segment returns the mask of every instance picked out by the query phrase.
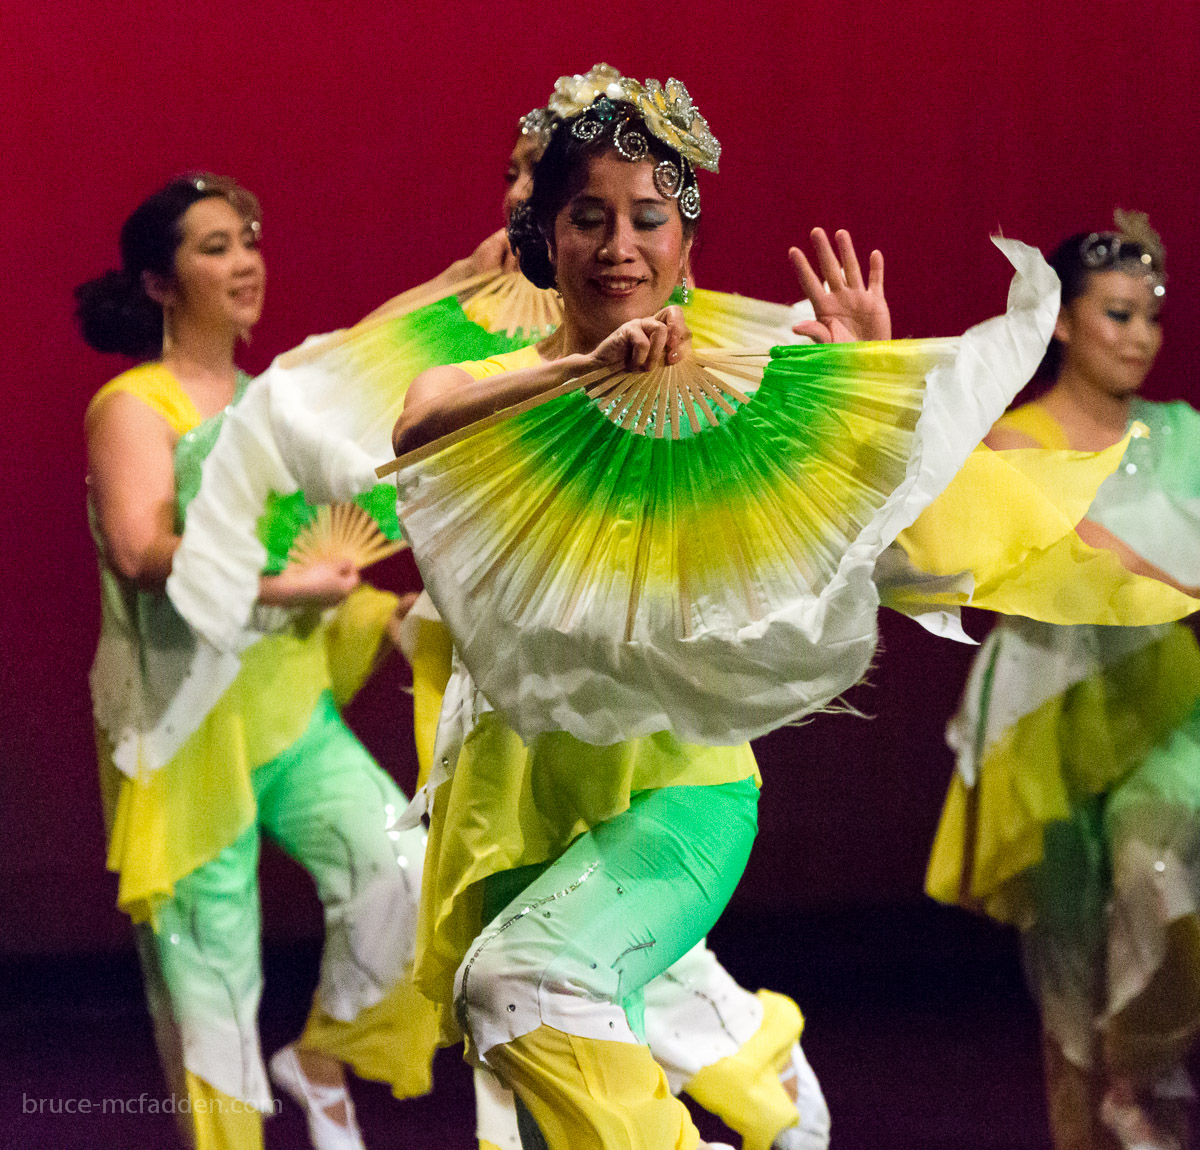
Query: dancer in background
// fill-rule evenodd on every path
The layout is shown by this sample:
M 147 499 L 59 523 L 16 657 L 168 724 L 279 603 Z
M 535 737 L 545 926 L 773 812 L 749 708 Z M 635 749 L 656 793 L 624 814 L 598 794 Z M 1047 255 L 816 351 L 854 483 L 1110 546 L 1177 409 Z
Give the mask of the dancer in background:
M 974 908 L 1020 928 L 1028 980 L 1041 1012 L 1049 1115 L 1057 1150 L 1117 1146 L 1142 1150 L 1177 1150 L 1186 1145 L 1185 1112 L 1191 1093 L 1183 1062 L 1200 1022 L 1200 652 L 1188 627 L 1061 627 L 1008 617 L 995 628 L 976 657 L 962 706 L 948 733 L 959 759 L 931 857 L 927 886 L 934 898 Z M 1137 395 L 1161 345 L 1161 312 L 1165 283 L 1162 245 L 1143 214 L 1117 212 L 1115 230 L 1076 234 L 1062 243 L 1050 259 L 1062 282 L 1061 310 L 1043 371 L 1053 381 L 1045 394 L 1005 415 L 986 440 L 992 447 L 1102 449 L 1119 442 L 1133 422 L 1149 430 L 1131 442 L 1119 470 L 1102 486 L 1078 531 L 1085 540 L 1114 552 L 1129 569 L 1190 590 L 1200 583 L 1200 416 L 1184 402 L 1151 403 Z
M 433 1031 L 432 1010 L 408 982 L 424 833 L 395 829 L 406 798 L 347 729 L 337 709 L 369 673 L 398 611 L 396 598 L 362 586 L 351 561 L 321 560 L 261 578 L 258 597 L 275 630 L 244 653 L 239 667 L 208 657 L 164 593 L 191 499 L 226 412 L 239 402 L 250 380 L 235 365 L 235 349 L 259 318 L 265 289 L 258 204 L 232 180 L 206 174 L 173 180 L 137 207 L 121 230 L 122 267 L 78 288 L 78 317 L 89 345 L 146 361 L 104 385 L 88 407 L 89 513 L 101 566 L 102 631 L 92 676 L 111 869 L 119 874 L 119 904 L 132 916 L 162 1063 L 181 1106 L 182 1133 L 201 1150 L 244 1150 L 262 1145 L 261 1113 L 274 1109 L 256 1030 L 261 976 L 257 862 L 264 830 L 314 876 L 325 911 L 326 939 L 319 987 L 305 1032 L 272 1059 L 272 1075 L 306 1109 L 313 1146 L 321 1150 L 362 1150 L 342 1066 L 390 1084 L 400 1098 L 428 1090 Z

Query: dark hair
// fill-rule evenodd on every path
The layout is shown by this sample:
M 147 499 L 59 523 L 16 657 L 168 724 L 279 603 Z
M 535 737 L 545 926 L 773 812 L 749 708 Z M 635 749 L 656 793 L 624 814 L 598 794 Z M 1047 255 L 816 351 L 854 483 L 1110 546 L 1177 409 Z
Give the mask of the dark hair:
M 531 196 L 514 210 L 508 225 L 509 240 L 525 276 L 539 288 L 555 287 L 555 270 L 549 259 L 547 241 L 553 236 L 555 219 L 563 207 L 585 184 L 588 161 L 609 150 L 617 150 L 616 139 L 619 133 L 627 137 L 636 132 L 647 142 L 645 158 L 673 163 L 678 171 L 687 172 L 690 167 L 680 154 L 652 134 L 639 114 L 625 101 L 613 101 L 623 125 L 617 131 L 602 130 L 586 139 L 578 136 L 570 129 L 577 120 L 589 115 L 587 110 L 572 118 L 558 122 L 548 145 L 534 167 Z M 684 234 L 689 238 L 695 233 L 699 217 L 690 219 L 681 212 Z
M 182 240 L 181 218 L 194 203 L 207 198 L 224 198 L 246 219 L 256 223 L 262 218 L 256 197 L 229 179 L 204 173 L 177 177 L 139 204 L 122 225 L 119 242 L 121 266 L 75 288 L 76 314 L 84 340 L 95 350 L 143 358 L 158 354 L 163 342 L 163 308 L 145 292 L 142 274 L 147 271 L 169 279 L 173 276 L 175 255 Z

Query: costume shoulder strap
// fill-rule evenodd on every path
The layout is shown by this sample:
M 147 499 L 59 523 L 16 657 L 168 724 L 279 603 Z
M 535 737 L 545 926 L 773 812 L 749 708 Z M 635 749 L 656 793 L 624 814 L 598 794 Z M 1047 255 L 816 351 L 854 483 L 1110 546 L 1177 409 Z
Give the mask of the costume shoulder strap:
M 123 373 L 107 383 L 98 391 L 89 404 L 86 417 L 90 419 L 101 404 L 110 396 L 119 392 L 130 394 L 163 417 L 177 435 L 181 436 L 202 422 L 202 418 L 194 403 L 171 371 L 161 363 L 153 362 L 140 365 Z
M 454 365 L 477 381 L 495 375 L 536 366 L 540 363 L 541 359 L 534 345 L 530 345 L 523 348 L 493 356 L 483 360 L 465 362 Z
M 1042 405 L 1035 401 L 1020 406 L 1004 414 L 996 423 L 996 427 L 1024 434 L 1034 439 L 1043 447 L 1051 449 L 1069 449 L 1070 445 L 1061 426 L 1051 413 Z

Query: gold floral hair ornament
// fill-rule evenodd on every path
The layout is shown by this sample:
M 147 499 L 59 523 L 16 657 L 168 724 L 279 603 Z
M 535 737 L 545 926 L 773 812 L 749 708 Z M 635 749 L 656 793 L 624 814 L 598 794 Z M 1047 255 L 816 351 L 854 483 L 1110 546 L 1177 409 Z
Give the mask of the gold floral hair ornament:
M 651 78 L 644 84 L 623 76 L 611 66 L 601 62 L 586 73 L 560 77 L 545 110 L 553 116 L 551 132 L 563 121 L 570 121 L 570 133 L 583 141 L 593 141 L 611 130 L 613 147 L 626 161 L 637 162 L 649 155 L 649 146 L 640 126 L 680 155 L 681 163 L 661 159 L 653 171 L 654 186 L 664 197 L 676 199 L 682 216 L 694 222 L 700 215 L 700 198 L 694 167 L 717 171 L 721 148 L 704 119 L 696 109 L 684 84 L 671 77 L 665 86 Z M 635 126 L 635 117 L 642 123 Z
M 1127 212 L 1119 208 L 1114 210 L 1115 231 L 1091 233 L 1081 244 L 1080 255 L 1085 266 L 1092 270 L 1119 270 L 1126 274 L 1143 276 L 1157 297 L 1165 295 L 1165 251 L 1160 236 L 1150 224 L 1146 213 L 1133 211 Z
M 717 172 L 721 149 L 705 119 L 696 108 L 684 84 L 670 77 L 665 86 L 655 79 L 648 79 L 644 85 L 631 78 L 624 77 L 614 68 L 602 62 L 586 73 L 559 77 L 546 109 L 564 121 L 587 111 L 601 98 L 630 104 L 644 120 L 649 131 L 696 167 Z

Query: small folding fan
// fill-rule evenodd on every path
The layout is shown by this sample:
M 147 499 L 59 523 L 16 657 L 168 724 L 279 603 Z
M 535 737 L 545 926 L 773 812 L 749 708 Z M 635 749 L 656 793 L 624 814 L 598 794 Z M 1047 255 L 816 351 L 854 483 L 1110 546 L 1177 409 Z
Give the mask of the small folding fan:
M 396 514 L 394 492 L 389 484 L 380 484 L 349 502 L 314 505 L 301 490 L 288 495 L 271 492 L 256 527 L 257 538 L 267 552 L 260 570 L 270 574 L 278 573 L 290 564 L 329 559 L 338 560 L 350 559 L 359 570 L 386 558 L 407 546 Z
M 350 560 L 359 571 L 403 550 L 405 543 L 388 539 L 370 513 L 353 502 L 320 506 L 312 523 L 299 532 L 288 554 L 289 564 L 303 565 L 322 560 Z
M 1055 318 L 1054 281 L 1037 252 L 1008 240 L 1001 243 L 1018 272 L 1008 313 L 955 339 L 698 351 L 677 365 L 645 373 L 598 370 L 481 421 L 378 469 L 397 473 L 400 517 L 427 587 L 478 686 L 523 738 L 562 729 L 587 742 L 603 744 L 667 729 L 692 742 L 725 744 L 752 738 L 827 704 L 865 672 L 875 646 L 878 595 L 871 579 L 876 558 L 941 490 L 1039 362 Z

